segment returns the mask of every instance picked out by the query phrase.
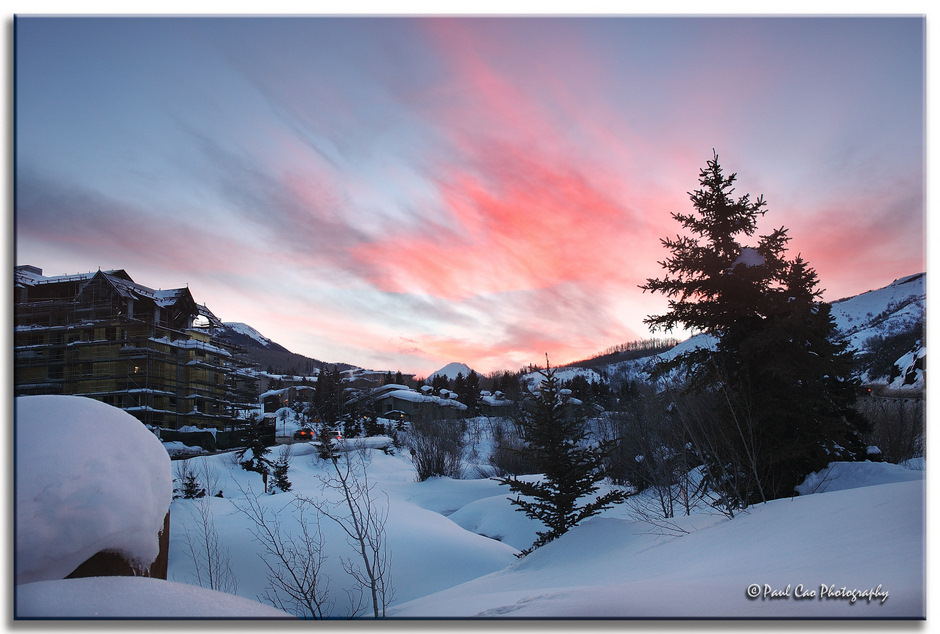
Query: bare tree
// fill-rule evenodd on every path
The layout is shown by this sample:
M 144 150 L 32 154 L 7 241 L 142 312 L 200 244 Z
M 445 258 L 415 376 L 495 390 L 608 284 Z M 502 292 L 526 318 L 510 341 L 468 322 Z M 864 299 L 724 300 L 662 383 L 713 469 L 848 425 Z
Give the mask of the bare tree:
M 319 499 L 301 498 L 339 526 L 347 536 L 347 543 L 356 551 L 356 557 L 342 559 L 344 570 L 353 577 L 362 591 L 368 594 L 374 618 L 384 617 L 387 606 L 393 597 L 390 579 L 390 566 L 391 560 L 386 541 L 385 526 L 388 514 L 387 495 L 385 506 L 377 505 L 374 494 L 374 485 L 368 480 L 368 457 L 364 449 L 349 451 L 344 441 L 327 459 L 332 466 L 332 471 L 321 479 L 324 487 L 340 493 L 342 499 L 336 502 Z
M 195 571 L 195 580 L 199 586 L 231 594 L 237 594 L 238 582 L 231 568 L 230 550 L 221 543 L 214 521 L 211 508 L 211 498 L 201 496 L 189 508 L 195 529 L 185 531 L 184 537 Z
M 887 462 L 900 463 L 911 458 L 924 456 L 926 447 L 925 438 L 925 400 L 921 398 L 869 396 L 858 400 L 860 410 L 872 424 L 872 428 L 866 439 L 869 445 L 877 446 Z
M 329 617 L 333 604 L 328 595 L 329 579 L 320 574 L 325 558 L 319 516 L 308 512 L 309 503 L 296 498 L 276 511 L 266 508 L 254 493 L 240 488 L 245 500 L 244 504 L 235 506 L 253 522 L 250 530 L 254 538 L 262 547 L 263 551 L 260 555 L 268 571 L 268 588 L 260 598 L 283 610 L 300 616 L 318 619 Z M 281 515 L 286 515 L 295 524 L 295 533 L 286 525 Z

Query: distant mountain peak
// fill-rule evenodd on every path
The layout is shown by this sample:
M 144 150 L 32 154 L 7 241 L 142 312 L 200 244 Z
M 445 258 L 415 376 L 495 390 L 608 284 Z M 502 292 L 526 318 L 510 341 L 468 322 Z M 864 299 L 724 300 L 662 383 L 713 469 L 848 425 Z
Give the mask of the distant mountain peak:
M 269 347 L 273 343 L 272 340 L 264 336 L 258 331 L 252 327 L 244 323 L 238 322 L 224 322 L 224 325 L 229 329 L 237 333 L 247 336 L 261 344 L 265 347 Z
M 437 376 L 443 376 L 450 380 L 455 379 L 458 373 L 465 377 L 473 370 L 465 364 L 457 362 L 453 362 L 432 373 L 428 377 L 429 380 Z

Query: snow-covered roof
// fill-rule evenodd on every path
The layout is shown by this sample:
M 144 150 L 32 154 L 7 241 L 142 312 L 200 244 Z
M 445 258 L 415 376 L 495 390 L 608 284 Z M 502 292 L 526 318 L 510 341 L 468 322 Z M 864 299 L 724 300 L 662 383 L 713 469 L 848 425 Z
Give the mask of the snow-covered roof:
M 15 284 L 23 286 L 34 286 L 42 284 L 53 284 L 67 282 L 84 281 L 90 279 L 99 273 L 104 273 L 113 276 L 119 276 L 130 281 L 130 277 L 123 269 L 107 271 L 97 271 L 67 275 L 53 276 L 46 276 L 42 274 L 42 269 L 29 265 L 21 265 L 14 268 L 14 278 Z
M 90 557 L 103 550 L 115 551 L 144 567 L 149 566 L 159 554 L 158 535 L 172 499 L 172 476 L 169 456 L 157 438 L 138 419 L 117 408 L 83 396 L 18 396 L 15 401 L 16 448 L 16 561 L 15 584 L 64 578 Z
M 387 393 L 400 390 L 407 391 L 411 389 L 406 385 L 394 384 L 387 384 L 376 388 L 372 390 L 371 395 L 374 397 L 378 397 Z
M 232 357 L 231 353 L 227 350 L 212 344 L 200 341 L 196 339 L 171 339 L 167 337 L 155 338 L 152 337 L 148 340 L 173 347 L 187 349 L 199 349 L 217 354 L 224 357 Z
M 388 392 L 374 400 L 379 401 L 391 398 L 396 398 L 405 401 L 416 403 L 432 403 L 452 407 L 459 409 L 466 409 L 466 405 L 455 400 L 431 395 L 427 395 L 408 389 L 401 389 Z
M 164 290 L 156 290 L 142 285 L 122 276 L 109 272 L 98 272 L 108 280 L 118 293 L 127 298 L 133 299 L 146 298 L 151 300 L 161 307 L 173 306 L 182 299 L 187 297 L 193 301 L 188 288 L 180 288 Z

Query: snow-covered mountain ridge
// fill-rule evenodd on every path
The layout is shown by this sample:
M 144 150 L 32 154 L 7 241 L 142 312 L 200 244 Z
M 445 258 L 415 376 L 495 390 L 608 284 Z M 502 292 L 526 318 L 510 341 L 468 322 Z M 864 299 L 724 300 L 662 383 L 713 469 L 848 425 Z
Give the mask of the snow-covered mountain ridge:
M 269 348 L 283 349 L 283 347 L 275 343 L 270 339 L 264 336 L 254 328 L 246 324 L 238 322 L 225 322 L 223 325 L 232 333 L 245 336 L 253 340 L 265 348 Z
M 901 278 L 880 289 L 870 291 L 848 298 L 838 300 L 832 303 L 832 315 L 841 334 L 848 339 L 851 347 L 858 351 L 862 350 L 867 340 L 874 336 L 885 336 L 913 327 L 924 320 L 926 309 L 926 272 Z
M 858 376 L 866 383 L 886 386 L 895 389 L 913 388 L 922 389 L 924 385 L 924 369 L 926 362 L 926 342 L 923 330 L 926 314 L 926 272 L 900 278 L 885 287 L 831 302 L 831 311 L 839 336 L 845 338 L 859 360 Z M 670 358 L 697 347 L 711 347 L 715 341 L 710 335 L 700 334 L 687 339 L 664 353 L 617 363 L 592 365 L 588 362 L 579 362 L 580 367 L 566 367 L 558 369 L 567 378 L 580 374 L 590 383 L 600 375 L 609 379 L 617 377 L 642 381 L 654 360 Z M 886 355 L 893 355 L 886 363 L 874 364 L 875 357 Z M 538 375 L 529 375 L 534 381 Z

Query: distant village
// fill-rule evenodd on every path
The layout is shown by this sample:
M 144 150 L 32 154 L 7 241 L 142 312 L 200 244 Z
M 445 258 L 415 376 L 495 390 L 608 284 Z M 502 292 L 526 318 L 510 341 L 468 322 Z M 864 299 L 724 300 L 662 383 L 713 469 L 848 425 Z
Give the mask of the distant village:
M 125 270 L 99 271 L 67 276 L 44 276 L 40 268 L 27 265 L 14 267 L 14 395 L 83 395 L 123 409 L 168 439 L 176 432 L 209 431 L 218 450 L 238 444 L 242 428 L 260 423 L 273 431 L 277 410 L 301 404 L 314 402 L 320 372 L 303 377 L 262 371 L 240 347 L 226 340 L 224 323 L 205 306 L 198 304 L 188 288 L 157 290 L 135 282 Z M 509 415 L 518 391 L 518 382 L 509 382 L 516 394 L 479 388 L 479 379 L 471 369 L 456 382 L 467 386 L 455 391 L 446 376 L 428 377 L 430 385 L 406 375 L 355 368 L 337 371 L 339 384 L 336 396 L 346 413 L 395 419 L 430 418 L 455 418 L 481 414 L 495 416 Z M 312 412 L 310 424 L 319 422 Z

